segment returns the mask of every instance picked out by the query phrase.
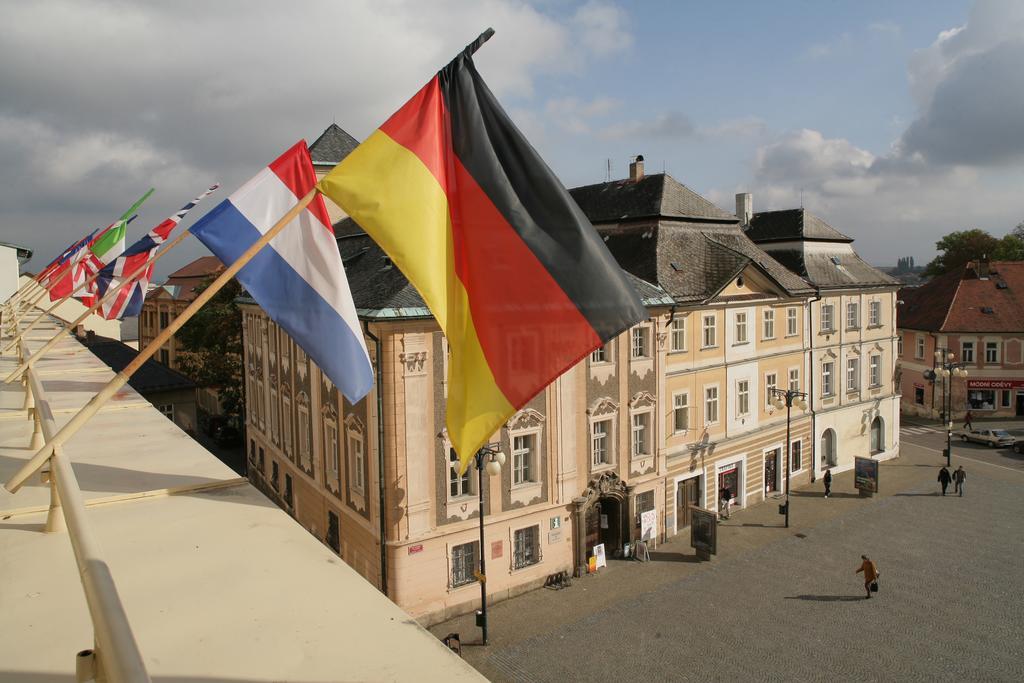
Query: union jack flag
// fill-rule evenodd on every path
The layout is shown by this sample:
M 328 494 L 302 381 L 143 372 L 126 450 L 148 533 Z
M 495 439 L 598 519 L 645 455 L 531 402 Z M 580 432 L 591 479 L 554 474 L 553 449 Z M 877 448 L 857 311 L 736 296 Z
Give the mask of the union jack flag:
M 157 249 L 167 240 L 170 234 L 188 212 L 204 198 L 216 190 L 220 184 L 215 184 L 154 228 L 102 269 L 96 281 L 96 299 L 102 298 L 111 288 L 116 288 L 152 258 Z M 154 266 L 151 264 L 140 273 L 131 278 L 131 282 L 123 286 L 111 300 L 104 301 L 99 311 L 104 318 L 110 320 L 134 316 L 140 313 Z

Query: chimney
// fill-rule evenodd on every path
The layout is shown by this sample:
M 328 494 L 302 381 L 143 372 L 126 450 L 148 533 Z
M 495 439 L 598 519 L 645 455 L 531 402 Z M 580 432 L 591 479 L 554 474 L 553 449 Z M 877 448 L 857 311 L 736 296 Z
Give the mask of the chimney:
M 637 155 L 633 161 L 629 164 L 629 181 L 636 182 L 642 179 L 644 175 L 644 159 L 643 155 Z
M 989 277 L 989 268 L 990 264 L 987 255 L 983 255 L 979 261 L 977 271 L 979 279 L 983 280 L 987 280 Z
M 742 226 L 749 226 L 753 213 L 752 206 L 752 193 L 747 192 L 745 193 L 738 193 L 735 195 L 736 209 L 736 215 L 740 220 Z

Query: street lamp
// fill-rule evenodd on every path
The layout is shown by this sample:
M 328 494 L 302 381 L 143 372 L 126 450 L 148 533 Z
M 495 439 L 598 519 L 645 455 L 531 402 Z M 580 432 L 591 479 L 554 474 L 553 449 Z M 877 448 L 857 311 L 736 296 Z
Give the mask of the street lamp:
M 475 456 L 475 463 L 478 474 L 479 528 L 479 570 L 477 578 L 480 584 L 481 596 L 481 609 L 477 612 L 476 625 L 482 629 L 482 645 L 488 645 L 487 600 L 486 585 L 485 555 L 484 534 L 484 477 L 485 469 L 488 476 L 494 476 L 499 474 L 506 460 L 506 455 L 495 447 L 485 446 L 478 450 Z
M 933 369 L 924 371 L 923 375 L 925 379 L 935 382 L 942 378 L 942 414 L 945 419 L 947 435 L 946 460 L 946 466 L 949 467 L 951 463 L 952 411 L 952 386 L 950 378 L 966 378 L 968 374 L 966 362 L 954 362 L 955 354 L 944 347 L 936 350 L 934 354 L 935 362 Z
M 809 394 L 791 389 L 780 389 L 773 387 L 769 387 L 770 394 L 773 398 L 772 402 L 777 409 L 786 408 L 786 461 L 785 465 L 786 487 L 785 518 L 785 528 L 789 528 L 790 497 L 791 443 L 791 408 L 795 405 L 802 410 L 807 410 L 807 404 L 806 399 Z

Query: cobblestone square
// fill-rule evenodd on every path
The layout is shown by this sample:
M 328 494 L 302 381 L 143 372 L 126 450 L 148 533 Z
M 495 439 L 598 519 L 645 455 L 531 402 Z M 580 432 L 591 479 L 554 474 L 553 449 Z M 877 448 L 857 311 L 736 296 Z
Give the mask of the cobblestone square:
M 579 579 L 569 590 L 536 592 L 494 606 L 491 613 L 492 646 L 464 648 L 466 658 L 492 680 L 526 681 L 663 680 L 1024 680 L 1024 499 L 1024 473 L 986 463 L 953 458 L 970 473 L 965 497 L 939 497 L 935 480 L 940 460 L 932 449 L 904 441 L 902 458 L 882 464 L 880 497 L 857 499 L 849 472 L 836 477 L 835 497 L 825 500 L 818 489 L 793 492 L 793 528 L 784 530 L 771 503 L 737 514 L 719 530 L 723 552 L 710 563 L 695 563 L 687 543 L 674 540 L 655 551 L 659 560 L 646 564 L 613 562 L 606 577 Z M 865 600 L 861 577 L 855 573 L 862 552 L 877 560 L 882 588 L 873 600 Z M 435 632 L 460 629 L 465 643 L 478 636 L 469 616 L 433 628 Z

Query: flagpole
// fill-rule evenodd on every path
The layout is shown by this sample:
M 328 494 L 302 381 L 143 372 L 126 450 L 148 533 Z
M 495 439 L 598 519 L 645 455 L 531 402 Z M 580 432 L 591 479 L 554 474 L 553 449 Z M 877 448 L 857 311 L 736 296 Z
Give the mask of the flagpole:
M 191 234 L 189 230 L 185 229 L 173 240 L 157 252 L 154 257 L 143 264 L 129 275 L 121 278 L 121 282 L 116 286 L 110 289 L 89 308 L 75 320 L 69 323 L 27 359 L 5 379 L 4 384 L 9 383 L 15 379 L 30 365 L 35 362 L 50 349 L 57 344 L 64 334 L 73 329 L 101 307 L 107 301 L 115 297 L 120 290 L 132 283 L 136 276 L 140 274 L 176 246 L 187 236 Z M 65 300 L 61 300 L 44 312 L 22 331 L 11 345 L 4 349 L 4 353 L 48 314 Z
M 177 317 L 120 372 L 55 434 L 44 446 L 33 455 L 4 486 L 9 492 L 16 493 L 29 477 L 45 463 L 53 452 L 55 447 L 63 444 L 69 439 L 114 396 L 117 391 L 127 383 L 131 375 L 135 372 L 151 357 L 204 305 L 226 284 L 265 246 L 315 199 L 318 190 L 314 188 L 306 195 L 259 239 L 255 242 L 234 262 L 191 302 L 189 306 Z

